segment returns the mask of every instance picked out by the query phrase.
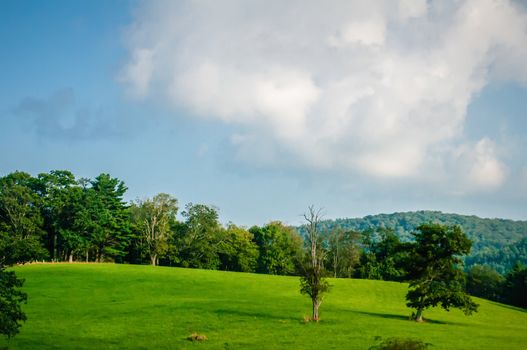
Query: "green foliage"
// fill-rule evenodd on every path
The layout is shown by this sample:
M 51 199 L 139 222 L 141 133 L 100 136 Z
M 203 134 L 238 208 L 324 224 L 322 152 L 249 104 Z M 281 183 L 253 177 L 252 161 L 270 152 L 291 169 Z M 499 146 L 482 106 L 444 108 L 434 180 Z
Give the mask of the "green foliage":
M 189 203 L 182 214 L 185 219 L 184 223 L 176 226 L 176 232 L 173 245 L 175 250 L 174 259 L 178 266 L 209 269 L 216 269 L 220 266 L 220 261 L 218 253 L 221 241 L 221 227 L 218 218 L 218 211 L 214 207 L 201 204 L 195 204 Z
M 262 227 L 253 226 L 248 230 L 253 234 L 255 243 L 257 244 L 259 253 L 257 267 L 257 272 L 262 273 L 269 274 L 290 275 L 296 273 L 298 259 L 301 253 L 302 245 L 302 239 L 294 228 L 286 226 L 282 223 L 278 221 L 273 221 Z
M 382 341 L 380 344 L 372 346 L 368 349 L 373 350 L 425 350 L 432 344 L 423 342 L 422 340 L 410 338 L 404 338 L 392 337 Z
M 421 322 L 423 309 L 439 305 L 447 311 L 452 307 L 459 308 L 468 315 L 477 310 L 477 306 L 464 291 L 464 276 L 463 271 L 456 267 L 462 263 L 459 256 L 470 253 L 471 242 L 459 226 L 447 226 L 436 224 L 425 224 L 418 227 L 418 232 L 414 233 L 415 239 L 415 244 L 411 246 L 408 268 L 411 280 L 407 297 L 407 307 L 417 309 L 416 320 Z
M 465 261 L 467 265 L 472 265 L 477 264 L 486 265 L 504 274 L 515 266 L 516 262 L 527 264 L 527 237 L 526 237 L 518 241 L 513 241 L 509 243 L 501 245 L 497 245 L 494 247 L 484 247 L 475 254 L 466 258 Z M 523 232 L 527 233 L 527 229 Z
M 328 236 L 326 237 L 328 254 L 327 261 L 327 267 L 328 271 L 332 271 L 333 277 L 343 277 L 350 278 L 354 275 L 362 255 L 362 251 L 360 244 L 361 233 L 353 230 L 345 231 L 338 227 L 330 231 Z
M 38 175 L 37 180 L 37 191 L 41 199 L 41 203 L 40 210 L 44 219 L 44 228 L 47 234 L 45 242 L 53 261 L 61 260 L 65 260 L 67 255 L 72 257 L 77 251 L 83 242 L 75 230 L 74 226 L 76 213 L 80 198 L 80 189 L 74 176 L 71 172 L 54 170 L 49 173 L 43 173 Z
M 393 229 L 385 228 L 371 228 L 362 232 L 363 253 L 360 260 L 360 267 L 357 275 L 361 278 L 400 281 L 406 279 L 407 275 L 406 267 L 408 263 L 408 251 L 409 243 L 403 243 L 395 233 Z
M 222 270 L 246 272 L 254 272 L 257 265 L 258 251 L 258 247 L 253 241 L 253 235 L 245 229 L 230 223 L 227 228 L 221 231 L 222 238 L 219 249 L 220 269 Z
M 504 298 L 507 303 L 524 308 L 527 308 L 527 266 L 517 263 L 509 274 L 506 275 Z
M 126 204 L 123 200 L 123 196 L 127 189 L 123 182 L 116 178 L 112 178 L 109 174 L 100 174 L 91 182 L 91 188 L 86 190 L 87 210 L 91 220 L 88 226 L 89 240 L 96 253 L 96 261 L 101 262 L 107 259 L 115 259 L 125 255 L 125 251 L 130 239 L 130 226 L 129 213 Z
M 502 300 L 504 277 L 490 267 L 482 265 L 473 265 L 467 273 L 466 284 L 466 289 L 469 294 L 491 300 L 498 301 Z
M 164 257 L 168 253 L 170 240 L 172 235 L 172 228 L 177 220 L 176 219 L 178 208 L 177 199 L 165 193 L 159 193 L 151 199 L 139 200 L 130 207 L 132 224 L 136 232 L 135 237 L 135 243 L 143 254 L 147 255 L 152 265 L 158 265 L 160 257 Z
M 27 295 L 18 288 L 22 287 L 24 281 L 22 279 L 18 279 L 13 271 L 7 271 L 2 267 L 0 265 L 0 334 L 7 336 L 9 338 L 14 336 L 18 333 L 21 326 L 20 322 L 26 320 L 26 316 L 22 311 L 21 304 L 27 300 Z
M 47 254 L 41 243 L 42 238 L 45 232 L 42 228 L 43 224 L 43 219 L 39 210 L 40 202 L 40 198 L 34 190 L 35 186 L 35 179 L 28 174 L 20 172 L 16 172 L 0 178 L 0 266 L 16 264 L 43 258 Z
M 350 218 L 329 220 L 322 222 L 330 231 L 333 227 L 340 227 L 345 230 L 352 230 L 363 231 L 373 228 L 393 228 L 398 237 L 403 241 L 411 241 L 413 238 L 411 234 L 418 226 L 425 222 L 437 223 L 450 226 L 455 225 L 461 226 L 473 243 L 471 253 L 465 259 L 465 266 L 469 267 L 476 264 L 487 265 L 503 274 L 512 268 L 517 260 L 527 265 L 527 221 L 517 221 L 501 219 L 490 219 L 454 214 L 448 214 L 437 211 L 417 211 L 412 212 L 372 215 L 361 218 Z

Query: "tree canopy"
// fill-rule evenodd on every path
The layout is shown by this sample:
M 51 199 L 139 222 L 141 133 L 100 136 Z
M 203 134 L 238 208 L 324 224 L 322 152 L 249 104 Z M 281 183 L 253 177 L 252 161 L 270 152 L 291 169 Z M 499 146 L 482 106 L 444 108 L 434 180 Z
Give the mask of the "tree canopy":
M 419 322 L 423 321 L 422 314 L 425 309 L 439 305 L 448 311 L 452 307 L 459 308 L 468 315 L 477 310 L 477 306 L 465 292 L 463 271 L 459 268 L 462 263 L 460 256 L 470 253 L 471 242 L 459 226 L 448 226 L 436 224 L 424 224 L 419 226 L 414 234 L 415 242 L 410 248 L 408 269 L 411 279 L 407 296 L 407 306 L 416 309 L 415 320 Z

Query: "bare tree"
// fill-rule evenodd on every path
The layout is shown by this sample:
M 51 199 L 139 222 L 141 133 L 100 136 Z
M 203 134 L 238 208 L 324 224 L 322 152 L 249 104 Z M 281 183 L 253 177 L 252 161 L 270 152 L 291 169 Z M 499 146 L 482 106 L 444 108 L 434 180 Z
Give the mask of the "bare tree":
M 323 238 L 318 228 L 321 217 L 321 210 L 315 210 L 313 206 L 310 206 L 307 213 L 304 214 L 304 218 L 307 222 L 306 228 L 307 230 L 305 252 L 300 264 L 302 272 L 301 279 L 301 287 L 300 292 L 309 296 L 312 301 L 312 320 L 319 322 L 319 308 L 323 300 L 323 294 L 329 291 L 329 284 L 325 278 L 326 274 L 324 267 L 324 261 L 326 256 L 326 252 L 323 246 Z

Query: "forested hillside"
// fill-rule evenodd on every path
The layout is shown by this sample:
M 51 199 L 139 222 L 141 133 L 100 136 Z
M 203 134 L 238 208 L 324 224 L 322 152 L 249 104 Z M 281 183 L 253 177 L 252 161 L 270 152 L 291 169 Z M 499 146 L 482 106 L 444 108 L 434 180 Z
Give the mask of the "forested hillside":
M 460 225 L 473 242 L 471 254 L 464 259 L 467 267 L 476 264 L 487 264 L 502 273 L 512 268 L 517 260 L 527 264 L 527 221 L 518 221 L 502 219 L 491 219 L 455 214 L 449 214 L 438 211 L 416 211 L 399 213 L 372 215 L 361 218 L 345 218 L 324 221 L 324 225 L 329 229 L 340 227 L 346 230 L 352 230 L 363 231 L 367 229 L 380 227 L 393 228 L 398 236 L 404 241 L 412 238 L 410 233 L 418 226 L 425 222 L 430 222 L 451 225 Z

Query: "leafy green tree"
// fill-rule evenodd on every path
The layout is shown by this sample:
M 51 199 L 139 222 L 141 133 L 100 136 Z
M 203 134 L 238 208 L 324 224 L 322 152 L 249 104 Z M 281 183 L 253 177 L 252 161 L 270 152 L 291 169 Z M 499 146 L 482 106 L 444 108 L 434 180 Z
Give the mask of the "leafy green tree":
M 172 233 L 171 228 L 176 220 L 178 208 L 177 199 L 165 193 L 159 193 L 151 199 L 144 200 L 140 200 L 132 207 L 132 217 L 139 232 L 139 242 L 144 246 L 152 265 L 155 266 L 159 263 L 159 256 L 164 256 L 168 251 L 170 237 Z
M 345 277 L 350 278 L 354 275 L 356 267 L 359 263 L 362 255 L 362 250 L 360 247 L 360 233 L 352 230 L 345 230 L 339 227 L 335 227 L 330 232 L 329 236 L 327 237 L 328 255 L 328 270 L 333 271 L 333 277 Z
M 6 266 L 30 261 L 43 258 L 46 252 L 41 243 L 41 239 L 44 233 L 42 229 L 43 221 L 40 211 L 40 199 L 35 191 L 35 179 L 25 172 L 14 172 L 0 179 L 0 334 L 11 337 L 17 334 L 21 325 L 20 321 L 25 321 L 26 317 L 22 311 L 20 304 L 26 301 L 27 295 L 19 290 L 24 281 L 17 278 L 14 272 L 5 270 Z
M 47 237 L 46 244 L 53 261 L 64 260 L 68 259 L 71 263 L 75 254 L 84 246 L 85 242 L 80 235 L 75 229 L 75 221 L 79 207 L 82 204 L 81 199 L 81 190 L 74 176 L 71 172 L 63 170 L 54 170 L 49 173 L 42 173 L 38 175 L 38 192 L 42 201 L 41 209 L 44 220 L 44 228 L 47 233 Z
M 287 226 L 278 221 L 273 221 L 262 227 L 253 226 L 248 230 L 253 234 L 255 243 L 258 247 L 258 256 L 257 273 L 281 275 L 293 275 L 298 269 L 298 260 L 302 251 L 302 239 L 295 229 Z
M 231 223 L 223 230 L 221 232 L 222 237 L 219 249 L 220 269 L 222 270 L 248 272 L 254 272 L 256 268 L 258 255 L 258 247 L 253 241 L 253 235 L 245 229 L 237 226 Z
M 370 228 L 362 231 L 362 237 L 361 241 L 363 247 L 363 251 L 360 258 L 360 262 L 358 270 L 358 278 L 369 279 L 382 280 L 381 266 L 381 262 L 377 261 L 377 245 L 375 236 L 376 232 L 374 228 Z
M 43 219 L 39 209 L 40 205 L 40 198 L 34 190 L 35 179 L 26 173 L 20 172 L 14 172 L 0 179 L 0 266 L 16 264 L 44 258 L 46 255 L 46 251 L 42 245 L 41 239 L 45 233 L 43 229 Z
M 406 298 L 408 307 L 416 309 L 415 320 L 419 322 L 423 321 L 422 314 L 425 309 L 439 305 L 448 311 L 452 307 L 460 308 L 467 316 L 477 310 L 477 306 L 465 292 L 464 285 L 465 281 L 463 271 L 457 267 L 463 265 L 460 256 L 470 253 L 471 242 L 459 226 L 446 226 L 438 224 L 423 224 L 418 227 L 418 232 L 414 232 L 415 242 L 412 247 L 408 268 L 411 277 L 410 288 Z
M 505 278 L 489 266 L 481 265 L 473 265 L 467 273 L 467 278 L 466 289 L 468 293 L 474 296 L 485 298 L 490 300 L 499 301 L 502 299 L 502 295 L 503 285 Z
M 404 280 L 407 273 L 405 269 L 407 264 L 408 252 L 408 244 L 401 242 L 394 230 L 390 228 L 381 227 L 379 228 L 372 228 L 362 231 L 364 252 L 360 260 L 360 266 L 358 270 L 358 276 L 362 278 L 398 281 Z
M 0 333 L 8 337 L 9 338 L 14 336 L 18 333 L 21 326 L 21 322 L 26 320 L 26 316 L 21 309 L 21 304 L 27 300 L 27 295 L 20 290 L 24 282 L 22 279 L 18 279 L 13 271 L 6 271 L 4 267 L 0 265 Z
M 178 265 L 185 267 L 189 267 L 209 269 L 217 269 L 220 264 L 218 252 L 220 247 L 222 229 L 218 220 L 218 211 L 214 207 L 201 204 L 188 203 L 181 215 L 186 219 L 182 225 L 176 225 L 176 234 L 172 245 L 175 249 L 175 253 L 173 258 Z
M 509 304 L 523 308 L 527 308 L 527 266 L 520 263 L 516 263 L 514 267 L 506 276 L 504 295 L 505 301 Z
M 320 211 L 315 211 L 314 207 L 310 206 L 304 217 L 307 222 L 306 229 L 307 233 L 306 238 L 306 249 L 301 263 L 300 292 L 309 296 L 312 302 L 312 320 L 319 322 L 319 308 L 323 300 L 324 294 L 329 291 L 330 286 L 325 277 L 328 274 L 324 267 L 324 262 L 327 253 L 324 248 L 324 240 L 319 231 Z

